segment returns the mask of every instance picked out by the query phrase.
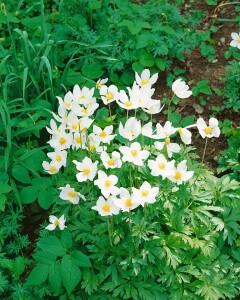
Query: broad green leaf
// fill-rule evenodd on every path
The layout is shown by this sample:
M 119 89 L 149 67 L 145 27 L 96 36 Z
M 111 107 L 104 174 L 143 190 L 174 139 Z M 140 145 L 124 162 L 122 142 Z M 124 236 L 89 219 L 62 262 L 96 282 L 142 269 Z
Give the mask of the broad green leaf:
M 176 33 L 174 29 L 172 27 L 168 26 L 163 26 L 159 27 L 159 29 L 160 30 L 164 32 L 169 34 L 170 35 L 175 35 Z
M 63 256 L 66 252 L 65 248 L 62 246 L 59 240 L 56 236 L 51 236 L 53 235 L 46 237 L 40 239 L 38 243 L 38 245 L 41 249 L 56 255 L 59 256 Z
M 55 198 L 56 190 L 53 188 L 49 188 L 46 190 L 41 190 L 38 195 L 38 202 L 40 206 L 41 207 L 46 210 L 50 208 L 51 205 L 55 202 Z
M 49 265 L 43 264 L 39 264 L 32 270 L 27 280 L 27 285 L 39 285 L 45 282 L 47 278 L 49 271 Z
M 76 262 L 74 258 L 67 254 L 62 258 L 61 265 L 61 276 L 63 284 L 69 294 L 71 293 L 80 281 L 81 279 L 81 272 L 79 268 L 76 264 Z
M 55 292 L 58 292 L 62 284 L 61 275 L 61 265 L 59 261 L 56 261 L 50 265 L 49 274 L 49 282 L 51 286 Z
M 16 258 L 13 263 L 13 271 L 16 277 L 17 277 L 23 273 L 25 269 L 25 261 L 24 257 L 19 256 L 19 257 Z
M 94 63 L 90 65 L 84 65 L 82 68 L 82 74 L 88 78 L 91 79 L 97 79 L 101 77 L 104 73 L 103 69 L 102 68 L 104 67 L 100 64 L 98 63 Z
M 2 194 L 6 193 L 9 193 L 12 189 L 12 187 L 7 184 L 0 183 L 0 193 L 4 193 Z
M 164 61 L 162 60 L 164 59 L 159 58 L 155 58 L 155 61 L 154 59 L 156 66 L 157 64 L 157 66 L 161 71 L 165 70 L 166 66 Z
M 42 177 L 40 178 L 34 178 L 31 183 L 32 183 L 32 185 L 36 187 L 38 190 L 50 188 L 48 187 L 52 186 L 52 180 L 49 178 Z
M 70 233 L 66 228 L 65 231 L 64 229 L 61 233 L 61 237 L 60 240 L 63 247 L 68 248 L 68 249 L 72 247 L 73 243 L 72 237 Z
M 88 256 L 77 250 L 75 250 L 71 252 L 71 256 L 75 259 L 76 263 L 79 267 L 87 267 L 87 268 L 91 267 L 91 263 L 88 257 Z
M 42 264 L 46 264 L 49 265 L 54 261 L 55 261 L 57 257 L 58 256 L 54 254 L 47 251 L 41 250 L 39 251 L 37 251 L 34 255 L 33 253 L 33 258 L 38 262 Z
M 136 73 L 141 74 L 144 69 L 144 67 L 139 63 L 141 62 L 137 61 L 133 63 L 132 66 L 133 71 L 138 72 Z
M 23 188 L 20 192 L 20 196 L 23 204 L 29 204 L 34 202 L 37 198 L 38 192 L 36 188 L 37 187 L 31 186 Z
M 12 176 L 17 180 L 22 183 L 29 184 L 31 181 L 29 174 L 27 170 L 27 169 L 20 165 L 14 165 L 12 171 Z
M 150 67 L 154 66 L 154 59 L 153 55 L 149 54 L 144 54 L 146 55 L 142 55 L 139 60 L 142 65 L 142 66 L 146 67 Z

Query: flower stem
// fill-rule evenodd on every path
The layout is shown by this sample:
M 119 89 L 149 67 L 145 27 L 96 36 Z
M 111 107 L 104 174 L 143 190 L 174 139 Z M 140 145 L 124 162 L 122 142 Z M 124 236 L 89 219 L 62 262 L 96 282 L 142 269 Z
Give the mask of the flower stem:
M 111 224 L 109 218 L 111 217 L 107 217 L 108 227 L 108 231 L 109 239 L 111 247 L 113 247 L 112 240 L 112 239 Z
M 201 164 L 201 168 L 202 168 L 205 156 L 206 152 L 207 145 L 208 139 L 209 138 L 206 138 L 205 145 L 202 158 Z
M 168 119 L 169 121 L 170 111 L 170 107 L 174 96 L 174 94 L 170 100 L 169 104 L 168 105 Z

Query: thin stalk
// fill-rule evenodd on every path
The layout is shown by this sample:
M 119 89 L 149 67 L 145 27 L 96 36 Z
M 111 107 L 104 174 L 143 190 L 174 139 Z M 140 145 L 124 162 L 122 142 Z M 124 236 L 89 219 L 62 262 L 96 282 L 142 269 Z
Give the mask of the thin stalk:
M 109 239 L 111 247 L 113 247 L 112 241 L 111 228 L 111 224 L 109 218 L 111 217 L 107 217 L 108 227 L 108 231 Z
M 135 242 L 132 234 L 132 230 L 131 217 L 131 212 L 129 209 L 128 215 L 129 213 L 129 218 L 128 223 L 131 236 L 131 239 L 133 244 L 136 251 L 137 253 L 139 250 Z
M 202 158 L 201 164 L 201 168 L 202 168 L 205 156 L 206 152 L 207 145 L 208 139 L 209 138 L 206 138 L 205 145 Z
M 170 112 L 170 108 L 172 101 L 174 97 L 174 94 L 170 100 L 169 104 L 168 105 L 168 119 L 169 121 Z

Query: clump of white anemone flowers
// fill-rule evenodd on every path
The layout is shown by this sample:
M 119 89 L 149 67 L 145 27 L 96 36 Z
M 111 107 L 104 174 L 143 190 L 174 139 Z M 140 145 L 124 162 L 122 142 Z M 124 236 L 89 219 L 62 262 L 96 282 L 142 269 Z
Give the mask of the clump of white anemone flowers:
M 232 40 L 230 44 L 230 46 L 234 47 L 238 47 L 236 48 L 240 49 L 240 32 L 239 34 L 235 32 L 231 33 Z
M 52 215 L 49 216 L 49 222 L 52 223 L 48 225 L 45 229 L 52 231 L 57 227 L 59 227 L 60 230 L 64 230 L 64 228 L 68 227 L 66 226 L 65 225 L 65 216 L 63 215 L 58 219 L 56 216 Z
M 181 99 L 184 99 L 190 97 L 192 94 L 192 92 L 193 91 L 189 90 L 189 86 L 180 78 L 173 82 L 172 86 L 172 90 L 177 97 Z

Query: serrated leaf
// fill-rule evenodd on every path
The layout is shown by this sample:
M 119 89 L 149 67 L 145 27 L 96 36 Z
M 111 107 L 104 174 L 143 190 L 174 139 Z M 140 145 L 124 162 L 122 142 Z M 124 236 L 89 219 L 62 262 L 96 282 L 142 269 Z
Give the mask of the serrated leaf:
M 31 182 L 33 186 L 35 186 L 38 190 L 50 188 L 48 187 L 52 186 L 52 180 L 48 178 L 42 177 L 40 178 L 36 178 L 32 179 L 32 182 Z
M 89 258 L 88 257 L 88 256 L 77 250 L 75 250 L 71 252 L 71 256 L 75 259 L 76 263 L 79 267 L 84 267 L 89 268 L 91 267 L 91 263 Z
M 56 255 L 57 256 L 63 256 L 66 252 L 65 248 L 62 246 L 59 240 L 56 236 L 50 236 L 42 238 L 38 241 L 38 246 L 42 249 L 46 251 Z
M 145 54 L 139 57 L 141 58 L 139 60 L 142 66 L 146 67 L 150 67 L 154 66 L 154 59 L 153 55 L 149 54 Z
M 49 270 L 49 265 L 41 264 L 39 264 L 32 270 L 27 280 L 27 285 L 39 285 L 45 282 L 47 278 Z
M 94 63 L 90 65 L 84 65 L 82 68 L 82 74 L 88 78 L 91 79 L 97 79 L 101 77 L 104 73 L 103 69 L 102 68 L 104 67 L 100 64 L 98 63 Z
M 72 237 L 70 233 L 66 228 L 65 230 L 61 232 L 61 236 L 60 240 L 63 247 L 68 248 L 68 249 L 72 247 L 73 243 Z
M 55 262 L 51 264 L 49 271 L 49 282 L 51 286 L 55 292 L 58 292 L 61 287 L 62 283 L 61 276 L 61 265 L 59 261 L 55 261 Z
M 165 61 L 164 63 L 163 59 L 159 58 L 155 58 L 155 63 L 157 66 L 161 71 L 165 70 L 166 66 Z
M 46 251 L 37 251 L 34 255 L 33 253 L 33 258 L 37 261 L 42 264 L 46 264 L 49 265 L 54 261 L 55 261 L 57 257 L 58 256 L 52 253 L 50 253 Z
M 54 198 L 56 191 L 54 188 L 49 188 L 46 190 L 41 190 L 38 194 L 38 202 L 41 208 L 45 209 L 45 210 L 49 209 L 51 205 L 55 202 L 55 198 Z
M 71 293 L 80 281 L 81 279 L 81 272 L 77 265 L 76 266 L 76 262 L 74 258 L 67 254 L 62 258 L 61 265 L 61 276 L 63 284 L 69 294 Z

